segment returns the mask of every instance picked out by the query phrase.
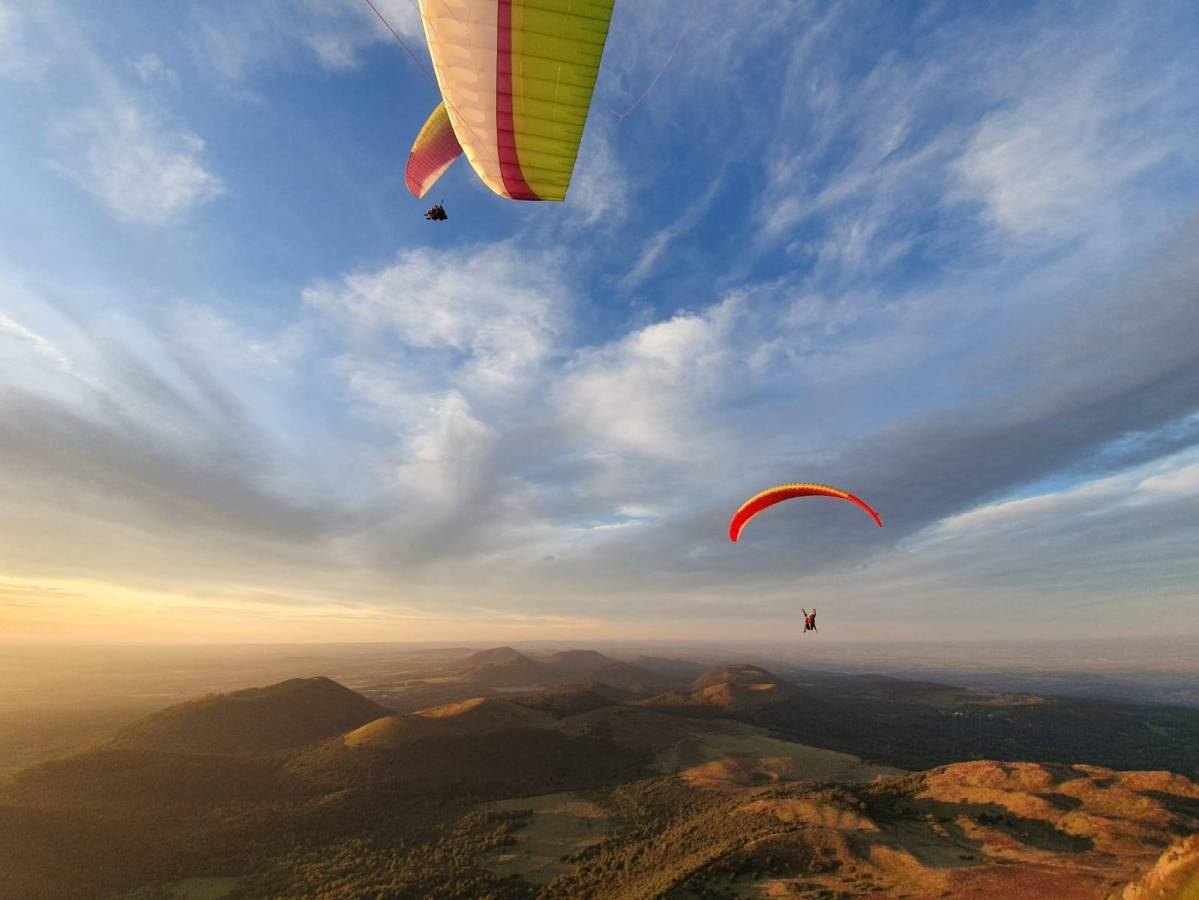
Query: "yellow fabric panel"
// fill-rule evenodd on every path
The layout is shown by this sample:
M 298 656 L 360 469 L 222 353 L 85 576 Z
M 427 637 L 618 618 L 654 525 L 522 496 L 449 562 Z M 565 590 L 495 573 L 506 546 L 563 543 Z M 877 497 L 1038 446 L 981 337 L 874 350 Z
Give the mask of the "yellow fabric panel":
M 563 200 L 572 175 L 606 41 L 614 0 L 512 0 L 512 65 L 513 111 L 518 156 L 526 183 L 545 200 Z

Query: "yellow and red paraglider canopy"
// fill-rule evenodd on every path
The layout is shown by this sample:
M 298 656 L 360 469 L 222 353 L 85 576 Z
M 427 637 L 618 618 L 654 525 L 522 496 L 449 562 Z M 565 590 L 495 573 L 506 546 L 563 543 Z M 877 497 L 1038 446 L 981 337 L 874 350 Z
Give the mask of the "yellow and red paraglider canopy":
M 855 504 L 867 512 L 881 528 L 883 524 L 881 518 L 875 510 L 857 496 L 831 486 L 817 483 L 789 483 L 775 486 L 759 493 L 749 499 L 739 508 L 730 521 L 729 530 L 730 541 L 737 542 L 747 522 L 760 512 L 776 504 L 790 499 L 807 496 L 825 496 L 845 500 Z
M 564 200 L 571 178 L 607 36 L 614 0 L 420 0 L 420 11 L 444 107 L 453 135 L 479 177 L 498 195 L 519 200 Z M 437 134 L 436 111 L 417 140 L 409 157 L 408 185 L 422 196 L 456 155 L 447 140 Z

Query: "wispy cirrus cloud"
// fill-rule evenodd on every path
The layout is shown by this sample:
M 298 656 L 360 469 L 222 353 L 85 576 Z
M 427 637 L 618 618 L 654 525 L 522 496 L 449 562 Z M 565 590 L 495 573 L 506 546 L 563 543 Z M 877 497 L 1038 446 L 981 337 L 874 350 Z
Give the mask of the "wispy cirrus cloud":
M 200 6 L 191 11 L 194 52 L 199 62 L 230 81 L 243 82 L 260 70 L 295 65 L 297 56 L 315 60 L 324 68 L 335 71 L 357 67 L 362 51 L 376 43 L 394 41 L 391 34 L 362 0 L 252 0 L 248 2 L 221 1 Z M 377 10 L 417 53 L 423 52 L 423 30 L 416 4 L 403 0 L 374 0 Z
M 206 168 L 203 161 L 204 140 L 184 127 L 166 125 L 158 116 L 127 97 L 114 97 L 99 106 L 79 109 L 60 120 L 53 129 L 54 167 L 107 205 L 116 218 L 140 224 L 161 225 L 176 221 L 190 210 L 220 195 L 224 189 L 221 179 Z
M 24 326 L 0 310 L 0 336 L 6 336 L 26 346 L 57 369 L 85 384 L 95 387 L 99 384 L 88 374 L 81 371 L 67 355 L 53 343 L 38 333 Z
M 133 61 L 109 61 L 101 51 L 83 16 L 67 4 L 47 3 L 28 9 L 24 28 L 38 40 L 55 64 L 56 90 L 46 95 L 46 133 L 50 155 L 48 165 L 103 203 L 118 220 L 157 226 L 178 221 L 189 211 L 223 193 L 225 184 L 205 163 L 205 143 L 169 106 L 156 102 L 152 89 L 163 85 L 178 87 L 177 75 L 158 54 L 148 51 Z
M 1131 190 L 1136 181 L 1179 155 L 1191 155 L 1196 129 L 1188 123 L 1185 111 L 1199 96 L 1184 73 L 1164 64 L 1150 76 L 1120 48 L 1093 53 L 1089 44 L 1067 48 L 1068 57 L 1085 61 L 1072 65 L 1062 60 L 1028 59 L 1046 76 L 1036 89 L 1009 99 L 982 120 L 955 167 L 962 195 L 980 198 L 985 221 L 1021 242 L 1061 240 L 1112 228 L 1112 218 L 1130 213 Z
M 172 68 L 165 64 L 159 55 L 149 51 L 133 62 L 132 67 L 138 78 L 144 85 L 151 86 L 163 85 L 172 88 L 179 88 L 179 78 Z
M 11 0 L 6 0 L 0 4 L 0 77 L 27 79 L 39 77 L 50 63 L 50 55 L 38 42 L 21 11 Z

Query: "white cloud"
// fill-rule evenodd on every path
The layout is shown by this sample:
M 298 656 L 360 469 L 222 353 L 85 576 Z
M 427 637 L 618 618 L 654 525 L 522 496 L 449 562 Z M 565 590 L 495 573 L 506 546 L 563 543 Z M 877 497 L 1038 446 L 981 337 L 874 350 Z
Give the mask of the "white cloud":
M 335 71 L 357 67 L 361 50 L 380 42 L 396 43 L 394 37 L 362 0 L 217 0 L 198 7 L 193 13 L 193 42 L 198 60 L 229 81 L 243 81 L 260 69 L 287 66 L 298 57 L 315 58 L 322 67 Z M 423 30 L 416 4 L 407 0 L 373 0 L 380 13 L 418 57 L 424 50 Z
M 531 256 L 505 244 L 463 253 L 439 253 L 423 250 L 405 252 L 397 263 L 374 273 L 357 273 L 346 276 L 340 285 L 323 284 L 304 291 L 304 302 L 347 324 L 360 345 L 367 348 L 381 341 L 395 341 L 412 350 L 438 352 L 438 371 L 449 372 L 449 383 L 495 396 L 524 384 L 555 349 L 555 342 L 568 321 L 569 293 L 553 274 L 554 260 L 543 256 Z
M 833 283 L 864 282 L 895 266 L 926 234 L 921 217 L 934 209 L 949 182 L 948 169 L 965 139 L 965 126 L 943 112 L 946 103 L 959 89 L 951 74 L 956 61 L 941 57 L 912 59 L 898 54 L 882 54 L 864 74 L 846 69 L 850 53 L 838 53 L 835 48 L 852 43 L 842 28 L 848 24 L 829 12 L 815 33 L 823 34 L 828 46 L 815 45 L 792 59 L 779 94 L 776 131 L 796 136 L 767 143 L 760 149 L 767 178 L 763 200 L 755 212 L 758 251 L 783 245 L 798 262 L 813 261 L 814 277 Z
M 4 0 L 0 0 L 0 77 L 7 76 L 15 78 L 33 78 L 39 76 L 49 64 L 48 55 L 34 48 L 24 19 L 16 6 Z
M 696 226 L 702 217 L 708 213 L 721 188 L 721 177 L 714 177 L 708 189 L 688 206 L 676 220 L 658 231 L 645 242 L 645 246 L 635 265 L 622 280 L 622 285 L 626 290 L 634 288 L 647 278 L 668 247 Z
M 0 336 L 8 336 L 15 339 L 31 349 L 38 355 L 49 362 L 57 369 L 90 386 L 98 386 L 97 382 L 89 375 L 78 370 L 73 361 L 53 343 L 38 333 L 22 325 L 0 310 Z
M 202 159 L 204 141 L 189 130 L 169 126 L 129 98 L 114 94 L 103 104 L 78 110 L 57 123 L 53 130 L 56 153 L 53 165 L 83 188 L 104 202 L 118 219 L 145 224 L 163 224 L 179 218 L 189 210 L 219 195 L 224 190 L 221 180 L 205 168 Z
M 432 510 L 442 517 L 453 517 L 483 484 L 491 468 L 487 461 L 497 440 L 494 431 L 472 415 L 469 403 L 461 393 L 452 391 L 438 397 L 426 398 L 426 413 L 407 442 L 403 461 L 399 465 L 397 476 L 404 495 L 422 498 L 425 509 Z
M 1070 13 L 1049 6 L 1004 27 L 974 22 L 949 6 L 925 12 L 931 29 L 917 52 L 881 37 L 878 57 L 865 61 L 859 53 L 860 17 L 827 15 L 817 26 L 821 42 L 791 56 L 778 96 L 777 119 L 767 133 L 787 137 L 761 146 L 768 180 L 767 202 L 760 204 L 760 248 L 770 249 L 783 240 L 800 263 L 814 262 L 814 277 L 833 283 L 860 282 L 897 266 L 914 251 L 921 260 L 944 260 L 963 251 L 990 254 L 1000 236 L 1005 249 L 1037 251 L 1095 233 L 1120 241 L 1132 230 L 1167 222 L 1189 209 L 1184 195 L 1164 203 L 1146 203 L 1146 181 L 1165 173 L 1179 179 L 1194 159 L 1199 129 L 1191 112 L 1199 98 L 1192 66 L 1165 48 L 1184 43 L 1159 32 L 1170 27 L 1170 17 L 1148 17 L 1137 4 L 1100 4 Z
M 393 503 L 383 514 L 394 542 L 409 549 L 415 559 L 457 559 L 511 544 L 516 530 L 508 516 L 527 500 L 518 468 L 541 451 L 523 446 L 528 430 L 546 426 L 538 390 L 553 377 L 553 362 L 564 352 L 572 301 L 557 259 L 503 245 L 454 251 L 415 250 L 402 253 L 397 262 L 380 270 L 348 274 L 340 282 L 316 284 L 304 292 L 305 306 L 343 328 L 344 343 L 333 367 L 349 393 L 354 413 L 387 435 L 372 455 Z
M 567 204 L 569 213 L 583 226 L 592 226 L 603 221 L 608 227 L 617 227 L 626 220 L 630 210 L 630 195 L 628 179 L 613 146 L 612 127 L 601 118 L 602 114 L 593 114 L 589 120 L 569 189 Z
M 929 546 L 946 542 L 1011 540 L 1012 536 L 1035 531 L 1071 532 L 1089 520 L 1137 512 L 1143 514 L 1146 507 L 1180 502 L 1199 495 L 1199 452 L 1190 450 L 1114 475 L 1090 480 L 1068 488 L 1037 495 L 987 504 L 950 517 L 935 524 L 913 539 L 913 547 Z
M 174 311 L 172 329 L 175 339 L 197 356 L 220 364 L 222 368 L 287 373 L 309 350 L 313 340 L 312 329 L 307 323 L 299 322 L 286 326 L 279 333 L 258 335 L 248 333 L 236 323 L 203 305 L 180 302 Z
M 721 401 L 734 358 L 729 347 L 730 334 L 739 313 L 740 299 L 736 294 L 698 314 L 682 314 L 637 330 L 612 345 L 582 355 L 569 371 L 557 394 L 562 415 L 599 441 L 653 457 L 668 459 L 694 458 L 702 446 L 714 451 L 710 413 Z
M 39 100 L 22 97 L 32 110 L 36 104 L 49 137 L 49 165 L 103 202 L 118 219 L 146 224 L 161 224 L 181 217 L 185 212 L 223 192 L 223 183 L 203 162 L 204 141 L 151 98 L 156 86 L 178 87 L 178 76 L 156 52 L 145 52 L 135 58 L 108 59 L 93 39 L 85 13 L 52 1 L 28 5 L 15 21 L 5 0 L 0 0 L 0 67 L 9 58 L 22 56 L 12 48 L 13 20 L 19 25 L 18 35 L 36 36 L 56 63 L 54 87 Z M 63 106 L 57 98 L 69 98 Z
M 1138 491 L 1156 494 L 1164 494 L 1176 496 L 1191 495 L 1199 495 L 1199 462 L 1191 465 L 1148 477 L 1138 485 Z
M 175 89 L 179 86 L 178 76 L 156 53 L 146 53 L 133 63 L 133 68 L 138 78 L 144 85 L 151 86 L 162 84 Z
M 6 3 L 0 3 L 0 47 L 5 47 L 9 42 L 13 42 L 17 33 L 19 20 L 16 12 L 11 6 Z
M 1161 136 L 1145 131 L 1140 109 L 1153 95 L 1125 82 L 1123 72 L 1110 63 L 1087 67 L 1068 80 L 1050 82 L 1044 92 L 1033 94 L 985 118 L 956 166 L 962 192 L 982 198 L 985 218 L 992 224 L 1018 238 L 1067 237 L 1097 229 L 1118 201 L 1125 184 L 1167 157 L 1171 149 Z

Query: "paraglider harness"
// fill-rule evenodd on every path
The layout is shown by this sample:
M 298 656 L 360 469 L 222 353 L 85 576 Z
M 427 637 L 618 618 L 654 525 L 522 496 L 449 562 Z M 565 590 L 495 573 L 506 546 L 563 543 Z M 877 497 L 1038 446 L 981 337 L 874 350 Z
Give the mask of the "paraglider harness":
M 448 219 L 448 215 L 446 213 L 443 205 L 439 202 L 430 208 L 425 214 L 426 220 L 437 221 L 444 221 Z

